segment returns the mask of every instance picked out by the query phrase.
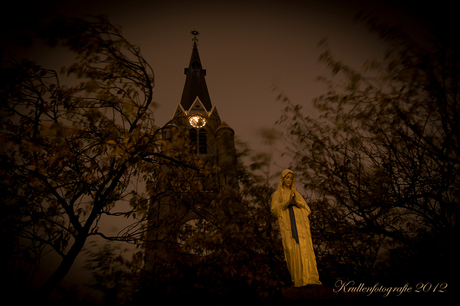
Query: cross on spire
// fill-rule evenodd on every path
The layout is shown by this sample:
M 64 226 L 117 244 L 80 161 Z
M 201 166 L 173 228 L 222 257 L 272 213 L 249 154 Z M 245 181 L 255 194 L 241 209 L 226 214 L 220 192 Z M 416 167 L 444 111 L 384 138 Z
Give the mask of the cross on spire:
M 200 33 L 194 28 L 190 33 L 193 35 L 192 41 L 195 45 L 198 41 L 198 36 Z

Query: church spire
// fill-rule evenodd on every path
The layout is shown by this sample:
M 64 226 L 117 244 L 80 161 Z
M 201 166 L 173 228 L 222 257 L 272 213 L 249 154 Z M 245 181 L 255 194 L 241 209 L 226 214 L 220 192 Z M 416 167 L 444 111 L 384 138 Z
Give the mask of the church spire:
M 202 104 L 208 112 L 212 110 L 212 105 L 205 80 L 206 70 L 202 68 L 197 46 L 199 32 L 193 29 L 190 33 L 194 36 L 192 40 L 193 42 L 193 47 L 189 67 L 184 70 L 186 75 L 186 79 L 182 96 L 180 104 L 185 111 L 189 111 L 190 108 L 196 99 L 198 97 Z

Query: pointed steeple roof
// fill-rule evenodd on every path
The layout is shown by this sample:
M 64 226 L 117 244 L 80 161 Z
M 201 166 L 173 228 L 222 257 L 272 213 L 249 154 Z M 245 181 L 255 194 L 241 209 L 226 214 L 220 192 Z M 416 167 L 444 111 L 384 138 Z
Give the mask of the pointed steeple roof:
M 212 110 L 212 105 L 205 80 L 206 70 L 202 68 L 202 66 L 199 55 L 197 47 L 196 38 L 193 44 L 193 48 L 189 66 L 188 68 L 185 68 L 186 79 L 182 96 L 180 103 L 184 110 L 188 111 L 197 98 L 198 97 L 202 104 L 208 112 Z

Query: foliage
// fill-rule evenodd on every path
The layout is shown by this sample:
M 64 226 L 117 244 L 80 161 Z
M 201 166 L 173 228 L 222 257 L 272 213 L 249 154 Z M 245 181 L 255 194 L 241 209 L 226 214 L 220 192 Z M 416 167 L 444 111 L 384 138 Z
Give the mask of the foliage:
M 130 261 L 126 259 L 126 253 L 133 253 L 129 248 L 122 249 L 120 244 L 116 245 L 112 243 L 106 243 L 97 251 L 92 251 L 88 252 L 89 256 L 85 268 L 90 271 L 95 280 L 88 285 L 92 288 L 104 292 L 103 301 L 108 305 L 122 305 L 131 302 L 134 298 L 135 291 L 133 289 L 134 285 L 133 280 L 138 279 L 141 270 L 142 258 L 142 252 L 134 252 Z
M 320 266 L 336 277 L 368 277 L 376 272 L 374 265 L 379 251 L 388 250 L 391 255 L 391 270 L 385 271 L 393 276 L 422 277 L 439 277 L 453 265 L 454 242 L 458 239 L 459 177 L 459 107 L 460 63 L 458 46 L 446 41 L 432 41 L 422 44 L 416 43 L 396 28 L 379 24 L 375 19 L 365 15 L 361 18 L 391 46 L 382 62 L 368 61 L 361 72 L 335 59 L 325 42 L 326 49 L 319 58 L 331 69 L 333 79 L 319 78 L 329 86 L 328 92 L 313 101 L 321 116 L 316 119 L 305 116 L 301 106 L 293 103 L 281 93 L 277 98 L 285 104 L 285 110 L 278 123 L 284 127 L 285 135 L 289 140 L 289 148 L 294 157 L 293 166 L 305 188 L 311 192 L 312 214 L 312 234 L 317 244 Z
M 132 283 L 130 288 L 134 294 L 133 302 L 144 303 L 155 295 L 164 297 L 171 301 L 184 302 L 197 297 L 202 303 L 216 305 L 238 301 L 242 295 L 255 303 L 272 301 L 279 287 L 290 282 L 276 220 L 270 211 L 270 197 L 274 190 L 267 184 L 264 176 L 254 175 L 254 170 L 267 165 L 256 160 L 250 165 L 245 165 L 241 162 L 251 151 L 243 145 L 238 164 L 239 191 L 218 188 L 214 189 L 204 188 L 199 179 L 186 169 L 173 168 L 162 172 L 170 178 L 155 181 L 156 187 L 150 186 L 157 193 L 151 197 L 157 201 L 150 206 L 149 226 L 146 235 L 144 247 L 145 254 L 143 268 L 131 272 Z M 99 258 L 104 259 L 105 264 L 93 259 L 88 263 L 101 280 L 99 289 L 107 296 L 106 301 L 114 301 L 123 304 L 123 299 L 116 299 L 117 289 L 125 278 L 117 279 L 114 272 L 107 276 L 107 270 L 94 269 L 99 266 L 112 265 L 118 256 L 105 256 L 106 250 L 101 248 Z M 216 172 L 209 170 L 205 175 L 204 181 L 211 181 Z M 185 222 L 189 214 L 193 215 L 192 222 Z M 165 199 L 164 205 L 155 205 Z
M 144 292 L 151 298 L 152 291 L 172 297 L 188 297 L 206 292 L 211 297 L 234 299 L 236 292 L 248 291 L 256 298 L 264 297 L 288 279 L 281 244 L 269 206 L 272 190 L 266 181 L 251 172 L 266 166 L 268 159 L 263 155 L 256 157 L 250 170 L 240 162 L 238 168 L 241 192 L 219 187 L 213 183 L 219 170 L 213 164 L 190 153 L 184 131 L 174 131 L 172 141 L 161 140 L 162 129 L 154 126 L 152 92 L 154 74 L 137 47 L 126 40 L 119 29 L 102 17 L 94 21 L 53 18 L 37 29 L 51 46 L 62 46 L 76 52 L 78 61 L 60 71 L 76 82 L 73 86 L 62 85 L 58 73 L 30 61 L 4 57 L 2 61 L 1 115 L 0 124 L 2 151 L 1 159 L 2 217 L 2 235 L 9 244 L 5 262 L 19 271 L 27 270 L 33 278 L 46 254 L 54 251 L 62 259 L 55 271 L 40 290 L 39 297 L 45 299 L 58 285 L 88 242 L 106 240 L 131 242 L 144 247 L 134 251 L 133 260 L 125 259 L 124 251 L 109 243 L 90 253 L 87 267 L 92 273 L 96 282 L 91 287 L 103 291 L 106 304 L 124 304 L 143 299 Z M 114 236 L 101 230 L 103 222 L 116 217 L 128 217 L 128 226 Z M 185 223 L 193 217 L 195 223 Z M 151 248 L 154 256 L 149 258 Z
M 122 215 L 131 216 L 136 210 L 142 218 L 142 212 L 146 207 L 146 199 L 139 192 L 139 183 L 147 170 L 158 166 L 162 159 L 173 159 L 158 153 L 160 130 L 153 125 L 153 72 L 142 56 L 139 47 L 130 43 L 123 37 L 120 29 L 112 25 L 103 17 L 91 21 L 72 19 L 50 18 L 40 32 L 53 45 L 58 43 L 77 53 L 78 62 L 60 72 L 82 80 L 74 86 L 66 86 L 60 83 L 58 73 L 26 60 L 17 61 L 5 55 L 2 59 L 1 74 L 2 87 L 0 93 L 1 104 L 0 133 L 2 151 L 0 163 L 2 208 L 8 213 L 2 214 L 2 234 L 8 237 L 9 265 L 20 270 L 36 271 L 40 263 L 40 259 L 49 252 L 55 252 L 63 259 L 54 273 L 41 289 L 41 296 L 45 299 L 66 274 L 90 236 L 109 237 L 99 231 L 99 223 L 104 216 Z M 114 213 L 115 203 L 128 202 L 126 213 Z M 131 240 L 133 236 L 127 235 L 111 239 Z
M 154 267 L 144 266 L 145 284 L 152 282 L 139 292 L 143 301 L 142 291 L 147 292 L 147 299 L 153 290 L 159 295 L 167 295 L 169 299 L 187 300 L 194 296 L 207 297 L 208 301 L 213 303 L 233 300 L 243 292 L 257 300 L 270 297 L 277 288 L 289 279 L 285 265 L 282 246 L 276 225 L 276 221 L 270 212 L 270 197 L 273 191 L 262 177 L 257 176 L 242 163 L 240 155 L 238 167 L 238 176 L 240 184 L 240 191 L 215 186 L 208 188 L 199 181 L 212 182 L 217 172 L 209 170 L 197 178 L 184 170 L 176 171 L 172 169 L 166 172 L 171 178 L 160 181 L 167 186 L 152 188 L 156 191 L 165 190 L 160 194 L 166 201 L 167 205 L 161 205 L 162 201 L 158 196 L 152 196 L 160 204 L 151 205 L 151 210 L 157 217 L 151 216 L 148 220 L 156 220 L 160 223 L 148 227 L 155 229 L 155 236 L 146 239 L 146 265 L 150 261 L 165 264 Z M 250 152 L 246 150 L 240 154 L 245 155 Z M 258 168 L 261 164 L 255 163 L 254 167 Z

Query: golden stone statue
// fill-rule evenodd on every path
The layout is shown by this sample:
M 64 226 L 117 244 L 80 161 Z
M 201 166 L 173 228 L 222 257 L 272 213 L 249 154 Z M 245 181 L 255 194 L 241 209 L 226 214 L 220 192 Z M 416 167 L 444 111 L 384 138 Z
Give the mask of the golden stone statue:
M 272 195 L 271 211 L 278 219 L 284 250 L 285 257 L 292 281 L 295 287 L 304 286 L 308 284 L 312 284 L 321 285 L 317 269 L 315 256 L 313 248 L 308 215 L 312 212 L 303 197 L 296 191 L 294 174 L 291 170 L 287 169 L 282 172 L 278 186 L 278 190 Z

